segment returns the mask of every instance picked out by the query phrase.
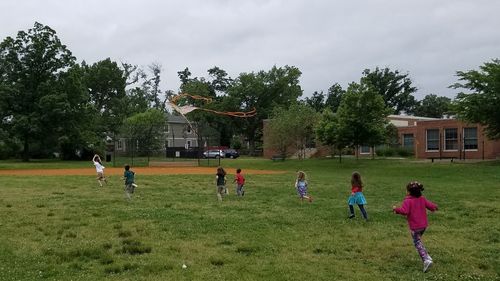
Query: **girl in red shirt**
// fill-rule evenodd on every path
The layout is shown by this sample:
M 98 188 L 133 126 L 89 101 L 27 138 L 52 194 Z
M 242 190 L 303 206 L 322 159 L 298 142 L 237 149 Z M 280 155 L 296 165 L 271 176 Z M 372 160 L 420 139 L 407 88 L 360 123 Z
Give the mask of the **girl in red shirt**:
M 349 219 L 351 219 L 355 217 L 353 204 L 357 204 L 362 214 L 364 219 L 366 220 L 368 219 L 366 210 L 364 209 L 364 205 L 368 204 L 362 192 L 363 187 L 363 183 L 361 177 L 361 175 L 357 172 L 353 172 L 351 179 L 351 194 L 348 199 L 349 210 L 350 212 Z

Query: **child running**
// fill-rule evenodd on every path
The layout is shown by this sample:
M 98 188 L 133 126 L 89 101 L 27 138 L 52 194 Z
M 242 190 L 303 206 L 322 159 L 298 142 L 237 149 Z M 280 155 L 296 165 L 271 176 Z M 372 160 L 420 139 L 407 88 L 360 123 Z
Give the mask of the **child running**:
M 236 192 L 237 196 L 244 196 L 245 191 L 244 190 L 245 179 L 243 175 L 241 174 L 241 170 L 239 167 L 236 171 L 236 173 L 233 183 L 236 183 Z
M 363 206 L 367 204 L 367 202 L 362 192 L 363 187 L 363 183 L 361 177 L 361 175 L 357 172 L 353 172 L 351 179 L 351 194 L 348 199 L 349 210 L 350 212 L 349 219 L 351 219 L 355 217 L 354 209 L 353 204 L 357 204 L 365 220 L 368 220 L 367 213 Z
M 217 169 L 216 180 L 217 192 L 217 196 L 219 201 L 222 201 L 223 197 L 227 191 L 225 186 L 226 184 L 226 174 L 225 170 L 221 167 L 218 167 Z
M 133 199 L 132 198 L 131 196 L 134 192 L 136 186 L 137 188 L 137 185 L 135 183 L 135 174 L 134 172 L 130 170 L 130 166 L 127 163 L 124 167 L 124 169 L 125 169 L 123 178 L 125 181 L 125 185 L 124 189 L 126 198 L 129 200 Z
M 428 253 L 421 240 L 421 237 L 424 233 L 428 225 L 426 208 L 433 212 L 437 210 L 439 206 L 428 200 L 421 194 L 424 189 L 421 183 L 414 181 L 407 184 L 407 195 L 404 200 L 401 207 L 392 206 L 394 213 L 403 215 L 407 217 L 408 225 L 413 239 L 414 245 L 423 262 L 423 272 L 427 272 L 431 268 L 433 261 L 431 257 Z
M 103 186 L 102 181 L 104 181 L 107 185 L 107 181 L 104 175 L 104 171 L 105 167 L 102 164 L 102 162 L 98 154 L 95 154 L 92 161 L 93 161 L 93 163 L 96 168 L 97 176 L 97 180 L 101 188 Z
M 305 198 L 306 199 L 310 202 L 312 202 L 312 198 L 313 197 L 308 194 L 308 182 L 307 182 L 305 173 L 303 171 L 299 171 L 297 174 L 297 178 L 295 183 L 295 187 L 299 196 L 302 202 Z

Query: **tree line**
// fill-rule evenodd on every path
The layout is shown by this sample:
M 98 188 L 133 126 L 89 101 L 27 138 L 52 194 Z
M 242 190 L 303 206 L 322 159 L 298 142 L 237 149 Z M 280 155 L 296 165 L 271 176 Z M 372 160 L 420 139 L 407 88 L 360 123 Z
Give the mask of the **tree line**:
M 19 31 L 15 37 L 6 37 L 0 44 L 0 158 L 18 157 L 24 160 L 50 157 L 56 152 L 63 159 L 87 158 L 95 152 L 103 151 L 107 141 L 126 135 L 136 137 L 143 145 L 153 148 L 161 146 L 166 117 L 167 100 L 177 92 L 160 88 L 162 65 L 154 63 L 143 69 L 131 64 L 115 62 L 108 58 L 89 64 L 76 58 L 50 27 L 37 22 L 28 31 Z M 236 142 L 235 135 L 243 135 L 253 152 L 262 142 L 262 123 L 264 119 L 288 116 L 295 118 L 294 130 L 296 135 L 288 134 L 288 138 L 302 139 L 319 124 L 323 131 L 314 129 L 319 138 L 337 145 L 376 144 L 386 137 L 385 115 L 402 111 L 421 116 L 440 117 L 444 114 L 454 114 L 472 121 L 486 124 L 492 137 L 499 137 L 498 95 L 500 62 L 494 59 L 476 71 L 458 72 L 459 82 L 452 87 L 470 91 L 459 93 L 455 100 L 430 94 L 418 102 L 413 95 L 416 91 L 408 74 L 387 68 L 363 71 L 359 83 L 352 82 L 345 90 L 335 82 L 327 93 L 317 92 L 304 99 L 299 80 L 302 72 L 295 66 L 272 67 L 269 71 L 246 72 L 233 79 L 222 68 L 214 67 L 207 70 L 207 77 L 193 77 L 188 67 L 178 72 L 181 92 L 212 98 L 214 102 L 204 105 L 188 99 L 180 101 L 220 111 L 248 111 L 256 107 L 257 115 L 252 118 L 228 118 L 201 111 L 189 113 L 190 120 L 214 129 L 221 134 L 221 145 L 231 146 Z M 302 115 L 311 119 L 299 120 Z

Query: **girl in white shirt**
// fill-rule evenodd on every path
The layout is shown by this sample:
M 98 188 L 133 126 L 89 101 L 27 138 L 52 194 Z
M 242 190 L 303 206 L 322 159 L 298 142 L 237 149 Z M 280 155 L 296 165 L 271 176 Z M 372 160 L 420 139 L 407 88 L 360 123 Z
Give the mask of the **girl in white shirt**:
M 107 185 L 107 181 L 104 175 L 104 171 L 105 167 L 102 164 L 102 162 L 99 156 L 100 155 L 95 154 L 93 158 L 93 164 L 95 165 L 97 174 L 97 180 L 101 188 L 103 186 L 102 183 L 103 180 Z

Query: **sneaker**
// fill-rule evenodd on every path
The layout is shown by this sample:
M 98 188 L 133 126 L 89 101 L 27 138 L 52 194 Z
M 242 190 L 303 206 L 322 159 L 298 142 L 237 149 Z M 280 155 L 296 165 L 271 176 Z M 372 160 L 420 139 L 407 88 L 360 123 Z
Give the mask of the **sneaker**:
M 135 188 L 139 187 L 138 186 L 138 185 L 134 183 L 131 185 Z
M 351 216 L 350 214 L 348 218 L 351 219 L 355 217 L 354 213 L 353 215 L 352 213 Z
M 433 261 L 429 259 L 428 259 L 424 261 L 424 265 L 423 270 L 424 274 L 426 272 L 432 267 Z

